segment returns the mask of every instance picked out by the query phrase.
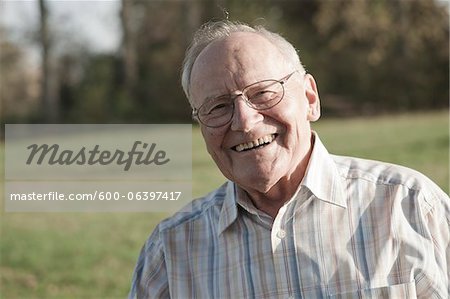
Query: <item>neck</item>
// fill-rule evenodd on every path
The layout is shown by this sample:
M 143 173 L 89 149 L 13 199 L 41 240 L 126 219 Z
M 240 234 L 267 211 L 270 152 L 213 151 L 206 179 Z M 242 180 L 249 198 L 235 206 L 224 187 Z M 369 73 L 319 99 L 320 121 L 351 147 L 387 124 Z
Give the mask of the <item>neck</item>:
M 293 197 L 303 179 L 308 165 L 312 150 L 314 141 L 313 136 L 311 138 L 311 146 L 306 154 L 297 166 L 291 175 L 283 177 L 273 186 L 266 192 L 262 192 L 252 189 L 242 188 L 246 191 L 256 208 L 268 214 L 274 219 L 277 215 L 280 208 Z

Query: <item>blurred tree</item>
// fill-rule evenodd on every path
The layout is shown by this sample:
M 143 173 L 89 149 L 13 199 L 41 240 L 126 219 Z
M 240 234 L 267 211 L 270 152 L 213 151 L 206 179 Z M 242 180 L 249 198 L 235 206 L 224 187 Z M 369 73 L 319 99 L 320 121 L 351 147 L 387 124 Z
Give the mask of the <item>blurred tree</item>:
M 102 55 L 90 55 L 83 70 L 82 76 L 81 80 L 71 87 L 65 87 L 71 89 L 70 93 L 74 94 L 73 98 L 76 99 L 72 112 L 68 116 L 65 122 L 88 123 L 119 123 L 127 119 L 123 111 L 130 111 L 133 106 L 132 102 L 128 101 L 129 107 L 119 107 L 118 100 L 121 95 L 115 87 L 118 83 L 116 75 L 117 66 L 120 60 L 117 56 L 113 55 L 104 54 Z
M 117 16 L 123 34 L 121 46 L 116 53 L 95 53 L 86 48 L 68 47 L 56 50 L 63 42 L 61 35 L 56 39 L 49 38 L 55 31 L 54 24 L 48 22 L 49 17 L 46 0 L 40 0 L 40 43 L 42 51 L 42 114 L 52 120 L 59 114 L 63 122 L 106 122 L 153 123 L 190 122 L 190 108 L 180 86 L 180 69 L 185 50 L 198 26 L 206 21 L 226 18 L 264 26 L 281 33 L 297 47 L 303 62 L 318 81 L 325 113 L 340 115 L 448 107 L 449 90 L 448 53 L 449 36 L 448 11 L 433 0 L 394 1 L 340 0 L 335 1 L 249 0 L 148 1 L 123 0 Z M 70 38 L 71 34 L 66 32 L 63 36 Z M 53 93 L 59 91 L 58 96 Z
M 39 95 L 38 76 L 37 72 L 32 68 L 28 67 L 25 53 L 23 51 L 20 46 L 8 39 L 5 29 L 0 26 L 0 103 L 1 119 L 2 123 L 26 122 L 31 119 L 37 110 L 36 101 Z
M 139 82 L 136 95 L 137 105 L 143 118 L 148 121 L 165 123 L 179 121 L 186 122 L 190 121 L 189 106 L 183 95 L 179 82 L 179 72 L 187 40 L 185 35 L 189 29 L 180 24 L 180 20 L 190 24 L 195 23 L 195 19 L 186 19 L 184 13 L 191 12 L 196 18 L 197 10 L 196 3 L 192 3 L 193 7 L 184 12 L 185 5 L 182 1 L 178 2 L 174 1 L 169 2 L 149 1 L 148 2 L 138 2 L 140 15 L 136 17 L 141 21 L 138 31 L 139 41 L 137 48 Z
M 136 24 L 133 12 L 133 2 L 129 0 L 121 0 L 121 5 L 122 3 L 120 17 L 121 15 L 122 35 L 122 46 L 123 76 L 123 84 L 125 91 L 126 96 L 131 100 L 134 98 L 134 90 L 136 85 L 137 75 L 136 39 Z
M 52 45 L 52 40 L 50 36 L 50 31 L 48 23 L 48 9 L 45 0 L 39 0 L 40 26 L 39 35 L 39 39 L 41 47 L 41 66 L 42 70 L 41 75 L 41 99 L 42 103 L 41 108 L 41 117 L 47 122 L 54 122 L 58 120 L 58 113 L 59 111 L 57 95 L 56 91 L 57 87 L 54 75 L 52 71 L 51 51 Z
M 373 113 L 379 111 L 396 111 L 447 107 L 449 95 L 448 88 L 448 66 L 449 62 L 448 49 L 449 40 L 448 11 L 432 0 L 410 1 L 361 1 L 354 0 L 350 1 L 320 1 L 320 8 L 314 20 L 319 39 L 318 56 L 323 58 L 314 62 L 314 69 L 319 73 L 326 90 L 330 97 L 325 98 L 325 102 L 340 99 L 352 103 L 354 108 L 359 112 Z

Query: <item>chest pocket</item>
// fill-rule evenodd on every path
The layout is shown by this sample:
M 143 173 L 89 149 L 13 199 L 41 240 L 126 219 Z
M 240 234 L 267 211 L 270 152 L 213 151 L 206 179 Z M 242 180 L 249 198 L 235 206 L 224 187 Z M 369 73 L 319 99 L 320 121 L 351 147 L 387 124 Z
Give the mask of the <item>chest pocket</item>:
M 331 298 L 342 299 L 377 299 L 381 299 L 390 298 L 395 299 L 399 298 L 406 299 L 413 299 L 417 298 L 416 293 L 415 285 L 414 281 L 407 283 L 388 286 L 370 289 L 363 289 L 352 292 L 337 294 L 331 296 Z

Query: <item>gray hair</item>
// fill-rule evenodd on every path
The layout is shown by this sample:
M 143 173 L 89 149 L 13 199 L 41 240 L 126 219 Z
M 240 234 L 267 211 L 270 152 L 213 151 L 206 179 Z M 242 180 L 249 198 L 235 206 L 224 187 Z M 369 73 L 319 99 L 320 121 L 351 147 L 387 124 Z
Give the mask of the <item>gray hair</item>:
M 190 83 L 192 68 L 197 58 L 204 49 L 210 44 L 215 41 L 228 37 L 233 33 L 242 32 L 249 32 L 258 34 L 266 39 L 278 48 L 282 55 L 286 58 L 286 62 L 294 69 L 301 71 L 305 71 L 296 50 L 292 44 L 288 42 L 285 38 L 278 34 L 270 31 L 261 26 L 252 27 L 247 24 L 225 20 L 222 21 L 209 22 L 200 27 L 194 35 L 191 45 L 187 49 L 183 63 L 182 70 L 181 81 L 183 89 L 189 101 L 192 105 L 190 90 Z

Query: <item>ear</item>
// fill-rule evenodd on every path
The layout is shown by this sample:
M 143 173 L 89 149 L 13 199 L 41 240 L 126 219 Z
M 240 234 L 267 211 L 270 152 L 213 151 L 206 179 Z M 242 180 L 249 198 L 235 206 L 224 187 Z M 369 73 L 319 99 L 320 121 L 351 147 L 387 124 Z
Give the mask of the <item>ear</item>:
M 317 121 L 320 117 L 321 113 L 320 108 L 320 102 L 319 95 L 317 87 L 315 80 L 311 74 L 305 74 L 304 77 L 304 84 L 305 94 L 308 101 L 308 104 L 307 119 L 312 122 Z

